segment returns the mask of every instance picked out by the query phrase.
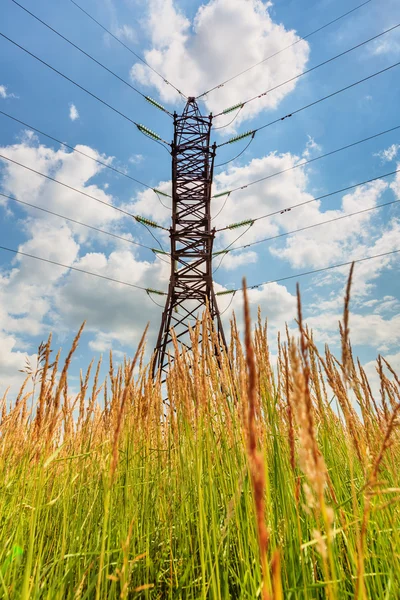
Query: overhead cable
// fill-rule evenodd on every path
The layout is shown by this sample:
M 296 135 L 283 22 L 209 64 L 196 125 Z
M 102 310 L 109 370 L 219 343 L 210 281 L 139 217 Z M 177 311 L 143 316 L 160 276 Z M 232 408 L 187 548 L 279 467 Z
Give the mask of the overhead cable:
M 88 58 L 94 62 L 138 94 L 155 107 L 172 117 L 172 113 L 156 101 L 144 94 L 127 81 L 92 56 L 47 23 L 41 19 L 22 5 L 16 0 L 10 0 L 15 4 L 39 22 Z
M 227 83 L 248 72 L 258 66 L 273 58 L 283 52 L 294 46 L 300 42 L 307 39 L 325 28 L 337 22 L 343 18 L 351 14 L 372 1 L 370 0 L 366 0 L 366 1 L 336 18 L 321 26 L 306 35 L 299 38 L 291 44 L 281 49 L 269 56 L 256 63 L 235 75 L 222 82 L 221 84 L 217 85 L 198 96 L 198 98 L 201 98 L 212 91 L 213 91 L 222 87 Z
M 215 115 L 217 117 L 237 109 L 238 107 L 242 108 L 254 100 L 264 97 L 268 94 L 285 85 L 298 79 L 303 76 L 308 74 L 327 64 L 328 64 L 349 53 L 363 46 L 400 27 L 400 23 L 399 23 L 386 30 L 342 52 L 326 60 L 279 84 L 261 93 L 246 100 Z
M 255 218 L 232 224 L 216 230 L 217 232 L 231 229 L 235 229 L 242 226 L 247 225 L 251 222 L 253 223 L 266 218 L 291 211 L 291 210 L 332 196 L 344 192 L 348 191 L 357 187 L 363 185 L 385 178 L 400 172 L 400 168 L 388 173 L 351 185 L 317 197 L 314 197 L 308 200 L 289 206 Z
M 308 275 L 319 273 L 329 270 L 338 268 L 350 265 L 354 263 L 358 263 L 395 254 L 400 253 L 400 249 L 394 250 L 358 259 L 354 259 L 346 262 L 333 265 L 317 269 L 299 273 L 293 275 L 287 276 L 273 280 L 269 280 L 258 284 L 253 285 L 249 285 L 247 289 L 256 289 L 262 286 L 280 282 L 301 277 Z M 230 294 L 234 294 L 239 291 L 242 291 L 243 288 L 239 288 L 235 289 L 224 290 L 215 294 L 218 296 L 226 295 Z
M 78 4 L 74 0 L 70 0 L 71 2 L 107 33 L 144 64 L 153 72 L 163 80 L 163 82 L 170 86 L 178 92 L 183 98 L 187 99 L 187 96 L 150 65 L 139 55 L 123 42 L 115 35 L 109 30 Z
M 101 229 L 66 216 L 28 202 L 21 200 L 17 198 L 0 192 L 0 196 L 17 203 L 38 210 L 65 220 L 92 230 L 102 234 L 107 235 L 112 237 L 129 243 L 136 246 L 150 250 L 154 253 L 154 249 L 150 247 L 130 239 L 108 231 Z
M 139 223 L 144 224 L 151 227 L 167 230 L 166 228 L 148 219 L 131 213 L 117 206 L 108 203 L 68 184 L 60 181 L 12 159 L 6 156 L 0 154 L 0 159 L 6 160 L 28 170 L 53 182 L 102 204 L 121 213 L 134 219 Z
M 54 72 L 80 89 L 113 111 L 121 116 L 139 129 L 143 133 L 154 140 L 161 140 L 159 136 L 144 126 L 138 123 L 102 99 L 101 98 L 73 80 L 54 67 L 7 36 L 0 32 L 0 36 L 8 41 L 50 69 Z M 169 142 L 162 140 L 167 146 Z
M 79 154 L 114 172 L 131 180 L 153 191 L 157 194 L 161 194 L 165 196 L 171 197 L 170 195 L 155 188 L 133 177 L 127 173 L 116 168 L 111 165 L 97 159 L 72 146 L 37 128 L 1 110 L 0 109 L 0 114 L 38 133 L 50 139 L 74 152 Z
M 231 247 L 237 239 L 224 249 L 213 253 L 213 256 L 221 256 L 221 260 L 214 272 L 219 269 L 226 255 L 232 252 L 249 248 L 259 244 L 285 237 L 304 231 L 328 224 L 351 217 L 373 211 L 392 205 L 398 205 L 400 200 L 393 200 L 364 209 L 343 215 L 327 220 L 293 230 L 258 240 L 241 246 Z M 243 232 L 244 236 L 248 229 Z
M 358 85 L 390 70 L 400 65 L 400 61 L 395 63 L 368 76 L 331 93 L 298 109 L 297 109 L 282 117 L 276 119 L 262 126 L 255 129 L 239 135 L 218 145 L 217 148 L 237 141 L 248 135 L 252 135 L 274 124 L 287 119 L 301 112 L 326 100 L 352 88 Z
M 328 152 L 305 161 L 300 162 L 290 167 L 250 182 L 247 184 L 230 189 L 212 196 L 212 198 L 217 198 L 226 195 L 230 195 L 236 191 L 243 190 L 258 183 L 262 182 L 279 175 L 307 165 L 316 161 L 322 159 L 350 148 L 366 142 L 396 130 L 400 129 L 400 125 L 399 125 L 377 133 L 357 141 Z
M 96 277 L 133 288 L 141 290 L 147 293 L 153 293 L 159 295 L 167 295 L 166 293 L 161 291 L 150 288 L 146 288 L 135 284 L 119 280 L 106 276 L 96 273 L 91 272 L 80 268 L 69 265 L 67 265 L 48 259 L 27 253 L 17 250 L 2 246 L 0 246 L 0 250 L 8 251 L 15 254 L 20 255 L 51 264 L 82 273 Z

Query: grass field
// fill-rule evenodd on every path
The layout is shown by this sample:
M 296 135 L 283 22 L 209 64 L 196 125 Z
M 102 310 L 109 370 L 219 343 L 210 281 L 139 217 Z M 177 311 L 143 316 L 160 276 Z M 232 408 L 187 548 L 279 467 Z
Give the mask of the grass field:
M 379 398 L 373 396 L 363 369 L 352 356 L 348 338 L 348 297 L 342 327 L 342 356 L 337 360 L 328 349 L 321 356 L 301 322 L 298 342 L 281 336 L 277 368 L 272 369 L 265 326 L 260 319 L 251 337 L 248 313 L 246 319 L 246 338 L 243 346 L 233 321 L 229 354 L 215 358 L 213 342 L 208 342 L 206 318 L 193 332 L 193 358 L 184 354 L 175 364 L 168 382 L 169 407 L 163 403 L 159 385 L 152 385 L 140 345 L 136 359 L 115 369 L 111 358 L 107 381 L 87 385 L 97 368 L 94 364 L 82 375 L 80 395 L 70 398 L 67 381 L 71 358 L 78 344 L 79 334 L 63 367 L 50 352 L 50 340 L 41 347 L 32 412 L 32 398 L 22 390 L 15 403 L 2 400 L 0 434 L 0 598 L 67 600 L 134 598 L 243 599 L 398 599 L 400 595 L 400 438 L 397 418 L 400 411 L 400 381 L 383 360 L 377 362 L 382 390 Z

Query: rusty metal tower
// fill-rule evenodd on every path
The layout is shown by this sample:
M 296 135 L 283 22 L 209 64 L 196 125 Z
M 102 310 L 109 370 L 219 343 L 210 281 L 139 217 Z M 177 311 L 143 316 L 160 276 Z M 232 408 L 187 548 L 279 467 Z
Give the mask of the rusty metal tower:
M 161 370 L 161 377 L 164 381 L 169 365 L 168 353 L 173 354 L 171 331 L 172 327 L 179 342 L 183 345 L 189 341 L 189 324 L 194 325 L 196 319 L 208 305 L 211 316 L 222 343 L 226 348 L 226 343 L 213 287 L 212 272 L 212 252 L 215 230 L 211 228 L 210 199 L 216 145 L 210 146 L 210 135 L 212 123 L 212 116 L 205 117 L 200 114 L 195 98 L 189 97 L 182 115 L 174 114 L 174 140 L 172 144 L 172 225 L 170 230 L 171 248 L 171 273 L 168 293 L 155 351 L 153 373 L 155 377 Z

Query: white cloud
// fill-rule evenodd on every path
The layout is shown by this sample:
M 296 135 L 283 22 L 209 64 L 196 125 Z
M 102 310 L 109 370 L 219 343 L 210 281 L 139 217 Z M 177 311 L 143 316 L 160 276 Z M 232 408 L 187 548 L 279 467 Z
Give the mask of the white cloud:
M 19 372 L 25 368 L 27 360 L 33 365 L 36 363 L 36 354 L 31 354 L 17 350 L 18 341 L 14 336 L 8 335 L 0 331 L 0 391 L 1 397 L 9 386 L 13 392 L 19 389 L 27 374 Z M 28 385 L 26 389 L 27 393 L 30 390 L 31 386 Z
M 9 99 L 11 98 L 18 99 L 19 97 L 13 93 L 10 93 L 6 90 L 8 89 L 7 86 L 3 85 L 0 85 L 0 98 L 5 99 Z
M 289 292 L 284 285 L 276 283 L 271 283 L 256 289 L 248 289 L 248 298 L 250 307 L 252 323 L 255 323 L 258 316 L 258 308 L 260 307 L 263 319 L 268 318 L 268 327 L 270 335 L 270 342 L 272 347 L 276 347 L 276 336 L 278 331 L 283 331 L 286 323 L 291 323 L 296 316 L 296 297 Z M 243 292 L 239 291 L 233 297 L 229 294 L 227 295 L 217 296 L 217 300 L 218 306 L 221 312 L 226 335 L 229 333 L 229 322 L 234 310 L 239 331 L 243 331 L 244 322 L 243 319 Z M 223 291 L 225 288 L 217 283 L 215 283 L 215 291 Z
M 75 121 L 75 120 L 79 119 L 79 113 L 76 107 L 72 102 L 69 106 L 69 117 L 71 121 Z
M 396 158 L 399 150 L 400 150 L 400 144 L 393 144 L 386 149 L 374 154 L 374 156 L 378 157 L 381 159 L 382 163 L 386 162 L 390 162 Z
M 315 152 L 319 152 L 322 150 L 322 146 L 315 142 L 315 140 L 310 136 L 308 136 L 308 140 L 306 146 L 306 147 L 303 153 L 303 158 L 307 160 L 309 160 L 313 154 Z
M 264 3 L 260 0 L 211 0 L 199 8 L 192 23 L 177 9 L 173 0 L 150 0 L 148 4 L 149 15 L 146 24 L 153 46 L 145 55 L 147 62 L 186 94 L 196 96 L 283 48 L 299 40 L 294 31 L 286 30 L 284 26 L 273 21 L 269 13 L 270 3 Z M 207 108 L 215 114 L 254 95 L 258 95 L 303 71 L 309 56 L 308 42 L 299 41 L 296 45 L 243 75 L 204 98 Z M 235 127 L 243 121 L 256 115 L 263 109 L 274 109 L 295 88 L 296 82 L 291 82 L 245 107 L 234 122 Z M 142 84 L 155 87 L 165 101 L 173 102 L 177 100 L 176 92 L 145 66 L 138 63 L 132 67 L 131 76 Z M 233 128 L 226 128 L 225 133 Z
M 400 313 L 386 319 L 380 315 L 371 313 L 367 314 L 360 314 L 352 311 L 350 317 L 350 337 L 351 341 L 354 346 L 359 345 L 365 347 L 376 348 L 380 351 L 384 352 L 391 348 L 396 349 L 400 341 Z M 342 312 L 324 312 L 318 315 L 309 317 L 305 320 L 313 331 L 316 342 L 323 344 L 334 341 L 339 342 L 339 337 L 338 322 L 342 320 Z
M 371 231 L 368 225 L 375 216 L 372 211 L 294 234 L 288 237 L 284 247 L 270 249 L 275 257 L 287 260 L 294 268 L 319 268 L 354 258 L 360 258 L 368 253 Z M 380 180 L 356 188 L 353 192 L 343 196 L 341 209 L 321 211 L 319 202 L 313 203 L 300 209 L 298 225 L 303 223 L 309 225 L 332 219 L 367 208 L 375 206 L 387 186 L 385 182 Z
M 33 135 L 24 135 L 20 143 L 0 149 L 2 154 L 65 182 L 102 200 L 105 204 L 99 204 L 89 198 L 83 202 L 81 197 L 76 192 L 59 186 L 6 161 L 2 163 L 2 187 L 5 192 L 20 199 L 52 210 L 98 227 L 105 227 L 111 231 L 115 231 L 133 239 L 132 235 L 119 231 L 125 221 L 121 214 L 107 207 L 114 204 L 113 197 L 94 184 L 88 182 L 104 169 L 100 165 L 77 154 L 54 150 L 39 144 Z M 148 286 L 155 287 L 147 273 L 155 269 L 159 281 L 158 270 L 167 266 L 158 260 L 153 264 L 134 259 L 134 250 L 126 252 L 127 245 L 57 218 L 31 209 L 26 209 L 23 230 L 28 239 L 18 247 L 20 251 L 68 265 L 76 264 L 91 267 L 94 272 L 113 275 L 118 279 L 135 281 L 145 277 Z M 63 313 L 62 302 L 56 303 L 59 285 L 66 285 L 72 277 L 71 273 L 60 267 L 18 255 L 8 273 L 0 279 L 0 330 L 27 336 L 37 335 L 43 331 Z M 86 288 L 92 313 L 100 295 L 92 277 L 75 274 Z M 103 254 L 85 254 L 81 244 L 89 245 L 94 241 L 98 244 L 111 244 L 116 253 L 107 259 Z M 85 146 L 76 146 L 84 152 L 107 163 L 110 159 Z M 132 306 L 132 289 L 126 288 L 130 292 L 126 296 L 126 314 Z M 111 317 L 106 307 L 103 323 L 106 329 Z M 71 287 L 71 301 L 80 316 L 79 303 L 74 300 Z M 114 291 L 113 283 L 106 289 L 112 299 Z M 12 209 L 14 205 L 10 200 L 6 207 Z M 100 287 L 108 285 L 99 279 Z M 96 256 L 104 259 L 95 261 Z M 116 260 L 121 256 L 121 264 Z
M 144 159 L 144 156 L 141 154 L 133 154 L 129 159 L 129 163 L 136 165 L 140 164 Z
M 377 363 L 375 359 L 374 361 L 370 361 L 363 365 L 363 367 L 366 373 L 373 393 L 376 399 L 380 399 L 380 381 L 379 376 L 377 370 Z M 400 352 L 390 354 L 382 353 L 382 355 L 390 365 L 396 373 L 400 373 Z M 393 380 L 393 376 L 387 369 L 386 365 L 383 366 L 384 371 L 389 380 Z
M 137 35 L 134 29 L 130 26 L 126 24 L 121 25 L 123 26 L 118 26 L 114 27 L 113 32 L 115 36 L 122 40 L 125 40 L 133 43 L 137 43 Z
M 399 172 L 396 173 L 395 179 L 390 185 L 390 187 L 395 195 L 397 199 L 400 199 L 400 162 L 398 162 L 396 166 L 396 168 Z
M 220 264 L 227 270 L 233 270 L 238 268 L 241 266 L 256 263 L 258 258 L 257 252 L 252 251 L 247 252 L 243 252 L 218 256 L 214 259 L 216 267 Z
M 385 55 L 396 55 L 400 54 L 400 36 L 398 31 L 394 31 L 387 36 L 386 35 L 384 39 L 380 39 L 375 42 L 372 47 L 371 52 L 374 55 L 382 56 Z

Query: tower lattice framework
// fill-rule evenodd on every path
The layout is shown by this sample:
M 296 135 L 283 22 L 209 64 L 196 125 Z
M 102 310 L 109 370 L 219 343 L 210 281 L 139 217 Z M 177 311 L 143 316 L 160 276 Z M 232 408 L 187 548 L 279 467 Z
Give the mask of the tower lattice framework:
M 212 253 L 215 230 L 211 228 L 210 206 L 215 146 L 210 147 L 210 138 L 212 118 L 202 116 L 194 98 L 189 98 L 182 115 L 174 114 L 174 140 L 172 144 L 172 225 L 170 230 L 171 248 L 171 273 L 168 293 L 155 351 L 153 370 L 154 377 L 161 370 L 161 378 L 165 379 L 169 364 L 168 353 L 173 354 L 171 328 L 182 345 L 189 341 L 189 324 L 194 325 L 196 319 L 208 305 L 211 316 L 222 343 L 226 348 L 226 343 L 213 287 L 212 270 Z

